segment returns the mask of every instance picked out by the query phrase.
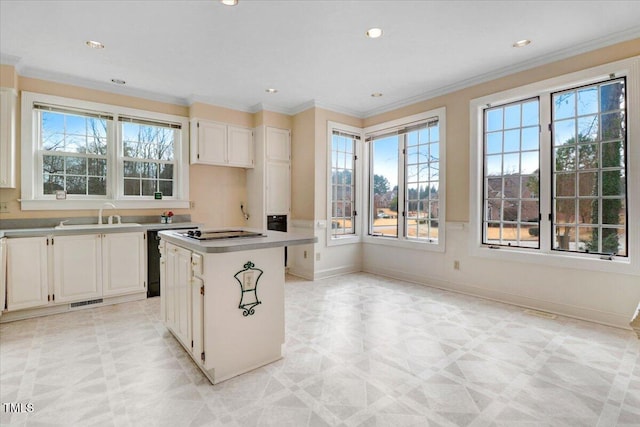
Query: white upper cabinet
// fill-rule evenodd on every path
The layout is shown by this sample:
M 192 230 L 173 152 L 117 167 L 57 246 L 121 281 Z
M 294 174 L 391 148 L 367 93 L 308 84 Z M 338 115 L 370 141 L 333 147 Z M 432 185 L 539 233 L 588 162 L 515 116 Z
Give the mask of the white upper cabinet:
M 15 148 L 16 104 L 17 93 L 15 89 L 9 88 L 0 88 L 0 188 L 16 188 Z
M 267 127 L 266 132 L 266 161 L 273 161 L 290 162 L 290 131 L 288 130 L 270 127 Z
M 191 124 L 191 164 L 203 164 L 249 168 L 253 168 L 254 162 L 253 133 L 251 129 L 206 120 L 192 119 Z
M 233 126 L 228 126 L 227 131 L 228 145 L 227 143 L 228 161 L 229 165 L 232 166 L 245 167 L 250 168 L 254 166 L 254 151 L 253 132 L 251 129 Z

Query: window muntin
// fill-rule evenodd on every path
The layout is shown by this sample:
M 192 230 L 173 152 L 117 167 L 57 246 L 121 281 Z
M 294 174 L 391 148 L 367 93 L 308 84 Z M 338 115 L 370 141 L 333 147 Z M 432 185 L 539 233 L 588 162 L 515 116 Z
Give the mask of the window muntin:
M 539 227 L 540 209 L 539 190 L 540 150 L 539 99 L 535 98 L 508 104 L 485 108 L 483 112 L 484 121 L 483 154 L 483 215 L 482 240 L 483 244 L 536 248 L 540 248 Z
M 389 237 L 412 241 L 425 241 L 437 243 L 440 220 L 440 125 L 438 117 L 379 131 L 366 136 L 370 146 L 370 220 L 369 235 L 374 236 Z
M 161 192 L 163 197 L 170 197 L 174 196 L 175 164 L 175 142 L 179 135 L 175 126 L 161 123 L 151 123 L 147 121 L 138 121 L 134 119 L 120 118 L 120 122 L 122 138 L 123 160 L 123 191 L 125 196 L 153 196 L 155 192 Z
M 426 127 L 408 132 L 405 136 L 406 140 L 405 157 L 406 182 L 405 195 L 406 220 L 405 235 L 408 239 L 419 239 L 438 240 L 439 213 L 439 128 L 437 121 L 429 123 Z
M 590 85 L 552 93 L 551 110 L 552 115 L 553 221 L 554 250 L 627 256 L 626 169 L 625 165 L 626 151 L 626 79 L 619 78 Z
M 331 179 L 331 238 L 337 238 L 341 236 L 354 235 L 356 231 L 356 188 L 355 184 L 356 174 L 356 142 L 360 140 L 360 136 L 344 132 L 335 129 L 332 130 L 330 167 Z
M 65 190 L 67 194 L 76 196 L 107 197 L 107 171 L 108 127 L 111 117 L 107 116 L 44 106 L 45 105 L 35 105 L 37 111 L 39 159 L 41 166 L 41 190 L 43 195 L 53 195 L 59 190 Z

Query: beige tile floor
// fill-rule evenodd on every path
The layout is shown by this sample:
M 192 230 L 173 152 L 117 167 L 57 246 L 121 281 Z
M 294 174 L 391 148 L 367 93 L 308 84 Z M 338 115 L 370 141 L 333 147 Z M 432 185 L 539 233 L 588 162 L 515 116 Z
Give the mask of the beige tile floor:
M 0 424 L 22 426 L 298 426 L 640 426 L 640 342 L 632 332 L 561 317 L 551 320 L 529 315 L 520 308 L 362 273 L 311 282 L 289 278 L 286 287 L 286 356 L 280 361 L 212 387 L 159 320 L 159 299 L 90 309 L 0 325 L 0 402 L 32 403 L 33 413 L 8 413 L 0 406 Z

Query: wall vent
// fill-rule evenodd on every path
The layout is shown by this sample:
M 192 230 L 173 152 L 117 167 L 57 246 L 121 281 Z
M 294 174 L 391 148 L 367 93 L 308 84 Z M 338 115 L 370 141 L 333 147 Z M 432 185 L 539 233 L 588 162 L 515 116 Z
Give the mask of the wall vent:
M 547 319 L 556 319 L 557 315 L 551 313 L 535 310 L 529 309 L 527 309 L 523 312 L 530 315 Z
M 97 299 L 79 302 L 72 303 L 70 304 L 70 308 L 75 308 L 90 305 L 94 304 L 98 304 L 103 303 L 103 299 L 101 298 L 99 299 Z

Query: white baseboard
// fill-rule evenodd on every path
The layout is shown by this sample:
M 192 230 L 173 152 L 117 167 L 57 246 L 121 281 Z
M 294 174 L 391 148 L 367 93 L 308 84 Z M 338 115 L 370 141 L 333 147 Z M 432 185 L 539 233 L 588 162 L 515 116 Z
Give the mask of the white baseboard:
M 370 267 L 362 270 L 369 273 L 445 290 L 482 298 L 494 301 L 547 312 L 576 319 L 598 323 L 627 330 L 631 330 L 629 325 L 630 319 L 622 315 L 583 307 L 560 303 L 503 292 L 436 278 L 427 278 L 411 274 L 398 270 L 374 267 Z
M 359 266 L 347 265 L 349 266 L 344 266 L 327 269 L 323 270 L 315 271 L 314 274 L 314 280 L 322 279 L 346 274 L 355 273 L 363 271 Z

